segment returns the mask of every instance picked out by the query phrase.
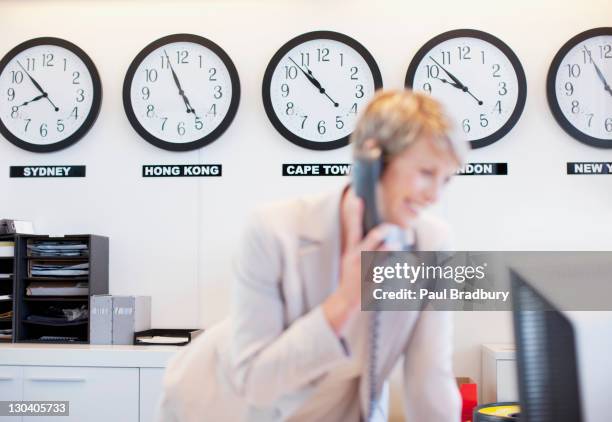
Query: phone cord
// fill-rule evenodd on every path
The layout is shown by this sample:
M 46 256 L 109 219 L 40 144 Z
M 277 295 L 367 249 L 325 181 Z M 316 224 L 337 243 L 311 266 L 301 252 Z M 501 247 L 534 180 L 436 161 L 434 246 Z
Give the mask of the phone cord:
M 370 317 L 370 334 L 369 343 L 370 347 L 369 354 L 369 397 L 368 422 L 372 422 L 377 405 L 377 379 L 378 343 L 379 311 L 372 311 Z

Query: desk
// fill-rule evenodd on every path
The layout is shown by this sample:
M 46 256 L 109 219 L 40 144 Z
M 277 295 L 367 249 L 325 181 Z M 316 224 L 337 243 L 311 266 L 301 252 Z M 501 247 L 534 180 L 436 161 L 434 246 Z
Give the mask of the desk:
M 169 359 L 180 349 L 176 346 L 153 346 L 41 344 L 0 344 L 0 400 L 61 400 L 70 402 L 70 417 L 0 417 L 1 422 L 35 421 L 106 422 L 153 422 L 158 399 L 162 389 L 162 380 L 164 369 Z

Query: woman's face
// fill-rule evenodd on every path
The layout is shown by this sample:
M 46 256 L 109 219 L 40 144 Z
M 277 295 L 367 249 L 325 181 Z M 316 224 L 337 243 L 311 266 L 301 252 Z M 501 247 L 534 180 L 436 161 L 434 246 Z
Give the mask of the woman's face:
M 382 204 L 381 211 L 386 222 L 397 225 L 404 228 L 408 228 L 413 220 L 418 216 L 422 209 L 438 201 L 442 189 L 456 171 L 458 167 L 458 163 L 452 155 L 438 147 L 429 139 L 420 139 L 393 158 L 387 165 L 381 179 L 381 188 Z

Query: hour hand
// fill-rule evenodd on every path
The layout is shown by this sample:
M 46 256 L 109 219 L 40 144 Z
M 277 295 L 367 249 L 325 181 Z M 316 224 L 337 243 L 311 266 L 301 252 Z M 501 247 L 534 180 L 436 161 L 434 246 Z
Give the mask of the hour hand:
M 56 112 L 60 110 L 59 109 L 48 96 L 48 95 L 43 89 L 41 86 L 29 73 L 22 65 L 17 59 L 17 63 L 26 74 L 32 83 L 42 95 L 42 97 L 46 98 L 47 100 L 52 106 Z
M 26 101 L 17 107 L 19 108 L 27 105 L 30 103 L 37 101 L 45 97 L 43 96 L 45 95 L 41 94 L 28 101 Z

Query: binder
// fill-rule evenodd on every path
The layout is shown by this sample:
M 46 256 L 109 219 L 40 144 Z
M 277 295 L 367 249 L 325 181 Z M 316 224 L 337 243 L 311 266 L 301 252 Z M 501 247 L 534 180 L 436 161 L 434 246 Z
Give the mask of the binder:
M 90 344 L 112 344 L 113 300 L 112 295 L 93 295 L 91 298 L 90 333 Z

